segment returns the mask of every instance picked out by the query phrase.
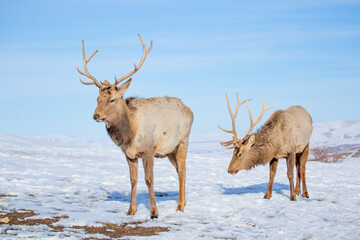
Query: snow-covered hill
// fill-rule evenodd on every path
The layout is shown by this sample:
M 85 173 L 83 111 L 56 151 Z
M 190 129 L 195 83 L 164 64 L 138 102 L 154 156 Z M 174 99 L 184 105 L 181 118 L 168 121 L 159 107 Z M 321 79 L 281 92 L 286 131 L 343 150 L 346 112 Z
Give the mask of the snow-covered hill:
M 31 137 L 15 136 L 7 134 L 0 133 L 0 147 L 26 146 L 43 146 L 66 147 L 96 147 L 100 146 L 104 147 L 108 146 L 112 146 L 113 144 L 110 139 L 103 141 L 95 139 L 82 137 L 78 137 L 62 135 L 41 136 Z
M 315 123 L 311 140 L 311 145 L 316 146 L 325 146 L 332 147 L 344 145 L 360 145 L 360 121 L 334 121 L 336 122 L 320 123 Z
M 324 123 L 320 123 L 314 124 L 314 128 L 311 140 L 311 155 L 309 158 L 314 160 L 319 158 L 317 155 L 321 155 L 322 161 L 341 161 L 346 158 L 360 158 L 360 121 L 336 121 L 334 122 Z
M 56 224 L 66 227 L 60 231 L 54 231 L 46 225 L 41 224 L 36 226 L 0 224 L 0 239 L 57 239 L 61 238 L 80 239 L 87 237 L 105 238 L 103 235 L 88 235 L 84 231 L 68 228 L 72 226 L 98 226 L 104 223 L 114 223 L 119 225 L 125 222 L 144 221 L 143 226 L 159 226 L 168 227 L 170 231 L 161 233 L 148 239 L 290 239 L 360 239 L 360 194 L 360 185 L 358 177 L 355 173 L 360 171 L 360 158 L 347 159 L 339 164 L 327 164 L 319 162 L 307 162 L 307 184 L 310 196 L 309 200 L 298 196 L 296 203 L 289 200 L 289 185 L 287 177 L 285 161 L 280 161 L 275 180 L 272 199 L 266 201 L 262 198 L 266 190 L 269 170 L 267 166 L 260 166 L 248 172 L 240 172 L 235 176 L 229 175 L 226 170 L 231 157 L 231 151 L 221 147 L 217 140 L 227 140 L 229 135 L 221 133 L 202 135 L 192 135 L 187 161 L 187 178 L 186 187 L 187 205 L 184 213 L 175 212 L 178 194 L 178 183 L 176 171 L 167 159 L 156 159 L 154 172 L 156 197 L 160 215 L 158 220 L 149 220 L 149 200 L 141 163 L 139 166 L 138 201 L 138 210 L 135 216 L 126 216 L 129 204 L 130 184 L 127 164 L 123 154 L 110 140 L 105 141 L 63 136 L 39 137 L 22 137 L 0 134 L 0 214 L 27 209 L 39 214 L 36 218 L 52 218 L 58 216 L 68 216 L 59 220 Z M 331 123 L 315 124 L 312 144 L 316 147 L 334 147 L 344 145 L 359 146 L 360 122 L 339 121 Z M 132 240 L 140 237 L 125 237 Z

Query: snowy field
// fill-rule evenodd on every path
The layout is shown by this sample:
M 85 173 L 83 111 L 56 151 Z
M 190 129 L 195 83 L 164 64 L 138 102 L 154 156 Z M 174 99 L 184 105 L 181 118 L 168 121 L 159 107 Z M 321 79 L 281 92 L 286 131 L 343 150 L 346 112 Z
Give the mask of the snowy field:
M 338 164 L 307 162 L 307 183 L 310 199 L 298 197 L 296 202 L 289 201 L 289 185 L 287 177 L 285 160 L 280 160 L 274 185 L 273 197 L 269 200 L 262 199 L 268 184 L 268 166 L 261 166 L 246 172 L 240 172 L 234 177 L 227 173 L 232 151 L 224 149 L 210 137 L 194 136 L 190 145 L 187 161 L 187 175 L 186 190 L 187 204 L 183 213 L 176 212 L 178 192 L 178 183 L 176 171 L 167 159 L 156 159 L 154 173 L 156 198 L 160 216 L 155 220 L 150 220 L 148 194 L 144 179 L 142 164 L 139 164 L 139 176 L 137 200 L 139 206 L 135 216 L 126 216 L 129 205 L 130 183 L 127 163 L 122 152 L 109 141 L 102 142 L 80 138 L 68 137 L 49 137 L 27 138 L 0 134 L 0 196 L 0 214 L 23 209 L 32 210 L 38 214 L 36 218 L 50 218 L 58 216 L 69 216 L 55 224 L 69 226 L 79 225 L 98 226 L 104 223 L 114 223 L 120 225 L 127 222 L 144 221 L 143 226 L 155 226 L 168 227 L 170 231 L 149 237 L 124 237 L 128 239 L 263 239 L 360 239 L 360 159 L 356 158 L 348 159 Z M 79 239 L 87 237 L 105 238 L 105 235 L 89 235 L 82 231 L 66 230 L 54 233 L 47 225 L 29 226 L 12 226 L 0 224 L 0 239 L 28 238 L 37 239 Z

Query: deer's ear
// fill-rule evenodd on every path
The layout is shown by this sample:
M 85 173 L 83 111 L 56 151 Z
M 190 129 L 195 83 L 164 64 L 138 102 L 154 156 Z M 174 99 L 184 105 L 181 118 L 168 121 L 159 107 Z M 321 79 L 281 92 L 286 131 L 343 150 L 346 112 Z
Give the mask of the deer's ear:
M 255 142 L 255 134 L 251 134 L 250 137 L 249 137 L 247 142 L 249 143 L 246 143 L 250 145 L 248 146 L 252 146 Z
M 132 80 L 131 78 L 123 84 L 119 87 L 118 86 L 117 94 L 121 95 L 121 96 L 125 93 L 129 86 Z

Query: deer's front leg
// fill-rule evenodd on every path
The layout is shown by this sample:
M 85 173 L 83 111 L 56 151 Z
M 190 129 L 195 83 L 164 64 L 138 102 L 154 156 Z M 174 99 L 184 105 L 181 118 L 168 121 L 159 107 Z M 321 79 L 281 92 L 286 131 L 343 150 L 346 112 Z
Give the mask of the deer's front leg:
M 294 171 L 294 167 L 296 158 L 296 154 L 297 153 L 293 152 L 291 153 L 290 153 L 286 160 L 287 164 L 287 175 L 289 180 L 290 190 L 290 200 L 292 201 L 296 201 L 296 196 L 294 188 L 294 183 L 293 179 Z
M 270 162 L 269 166 L 270 170 L 269 177 L 269 181 L 267 190 L 265 195 L 264 196 L 265 199 L 270 199 L 272 196 L 272 192 L 273 184 L 277 169 L 278 163 L 278 159 L 275 159 L 275 158 Z
M 143 163 L 145 175 L 145 181 L 148 188 L 148 190 L 150 201 L 150 211 L 151 219 L 158 218 L 158 211 L 155 198 L 153 183 L 154 181 L 153 171 L 154 163 L 154 159 L 152 155 L 148 154 L 144 154 L 143 159 Z
M 129 209 L 127 213 L 129 215 L 133 215 L 135 214 L 137 210 L 136 196 L 138 177 L 138 159 L 131 159 L 127 157 L 127 163 L 128 161 L 130 175 L 131 189 L 131 201 Z

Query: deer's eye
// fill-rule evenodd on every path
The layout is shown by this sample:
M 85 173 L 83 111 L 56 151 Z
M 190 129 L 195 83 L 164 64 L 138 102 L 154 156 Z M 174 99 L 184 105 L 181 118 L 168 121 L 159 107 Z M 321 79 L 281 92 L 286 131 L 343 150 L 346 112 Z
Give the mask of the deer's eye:
M 110 102 L 111 103 L 115 102 L 115 99 L 111 99 Z
M 239 158 L 242 157 L 242 153 L 238 153 L 237 155 Z

